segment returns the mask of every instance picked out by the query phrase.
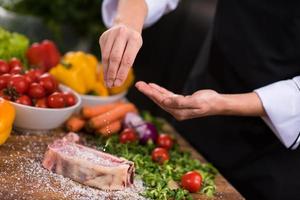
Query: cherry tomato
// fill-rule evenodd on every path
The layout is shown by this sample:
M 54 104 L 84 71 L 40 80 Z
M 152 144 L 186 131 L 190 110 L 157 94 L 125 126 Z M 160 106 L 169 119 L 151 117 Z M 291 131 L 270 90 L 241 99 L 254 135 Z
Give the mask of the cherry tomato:
M 157 146 L 162 147 L 168 150 L 172 148 L 173 144 L 173 140 L 172 139 L 169 135 L 165 134 L 160 134 L 157 140 Z
M 202 184 L 202 177 L 198 172 L 194 171 L 189 171 L 191 172 L 188 172 L 181 177 L 181 186 L 185 189 L 192 193 L 198 192 L 201 188 Z
M 28 96 L 24 95 L 20 96 L 19 98 L 17 98 L 15 102 L 21 104 L 25 105 L 32 106 L 32 102 L 30 98 Z
M 9 64 L 9 65 L 11 69 L 17 66 L 18 68 L 19 66 L 22 70 L 23 66 L 20 60 L 16 58 L 11 58 L 8 64 Z
M 36 83 L 32 83 L 29 88 L 28 91 L 28 93 L 31 98 L 35 98 L 37 99 L 45 97 L 46 93 L 44 87 L 40 85 L 42 84 Z
M 10 68 L 6 61 L 2 60 L 0 60 L 0 76 L 2 74 L 9 73 L 10 72 Z
M 34 82 L 33 78 L 27 73 L 25 73 L 24 76 L 25 80 L 27 81 L 29 85 Z
M 66 106 L 72 106 L 76 104 L 76 99 L 75 95 L 71 92 L 63 92 L 63 93 L 65 100 Z
M 46 108 L 48 108 L 47 103 L 47 98 L 40 98 L 42 99 L 37 99 L 35 105 L 35 107 Z
M 22 75 L 17 75 L 19 74 L 11 76 L 9 81 L 7 85 L 9 87 L 15 88 L 15 89 L 19 94 L 23 94 L 27 92 L 29 85 L 27 81 L 26 81 L 24 76 Z
M 18 66 L 14 66 L 16 67 L 11 68 L 10 73 L 13 74 L 21 74 L 22 72 L 22 67 Z
M 47 99 L 47 105 L 51 108 L 61 108 L 65 107 L 65 100 L 63 94 L 58 92 L 54 92 L 54 93 L 50 95 Z
M 42 75 L 44 74 L 44 71 L 41 69 L 35 69 L 33 70 L 35 75 L 35 76 L 37 79 Z
M 120 143 L 124 143 L 123 144 L 125 143 L 138 141 L 137 140 L 137 136 L 134 130 L 130 128 L 127 128 L 123 130 L 120 135 L 119 138 Z
M 160 164 L 162 164 L 169 160 L 169 156 L 168 151 L 164 148 L 159 147 L 155 148 L 152 152 L 151 157 L 152 155 L 152 160 L 159 163 Z
M 25 75 L 29 76 L 32 80 L 34 82 L 38 81 L 38 79 L 43 73 L 43 71 L 39 69 L 29 69 L 31 70 L 27 71 Z
M 11 76 L 10 74 L 4 74 L 0 76 L 0 90 L 1 90 L 5 88 L 6 88 Z
M 57 90 L 58 84 L 54 77 L 48 73 L 46 73 L 42 75 L 38 78 L 40 84 L 45 88 L 46 92 L 46 93 L 50 94 Z

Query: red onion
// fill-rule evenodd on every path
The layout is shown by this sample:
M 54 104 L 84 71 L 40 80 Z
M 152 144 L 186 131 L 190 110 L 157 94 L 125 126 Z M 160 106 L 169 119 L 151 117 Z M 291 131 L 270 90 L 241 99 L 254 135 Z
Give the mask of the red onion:
M 156 128 L 153 124 L 147 122 L 141 125 L 136 127 L 135 129 L 138 134 L 139 134 L 140 142 L 141 144 L 145 144 L 150 140 L 154 141 L 155 143 L 158 137 L 158 132 Z
M 134 128 L 141 125 L 145 123 L 145 122 L 138 114 L 131 112 L 130 112 L 126 114 L 123 122 L 124 123 L 124 127 L 127 128 Z

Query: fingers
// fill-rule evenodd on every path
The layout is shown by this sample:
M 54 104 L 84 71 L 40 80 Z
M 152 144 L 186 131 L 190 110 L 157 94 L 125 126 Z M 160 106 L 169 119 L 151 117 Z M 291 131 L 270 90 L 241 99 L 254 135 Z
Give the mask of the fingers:
M 150 86 L 155 89 L 162 93 L 163 94 L 167 95 L 168 96 L 174 96 L 175 94 L 164 88 L 154 83 L 149 83 L 149 87 Z
M 108 87 L 113 87 L 116 77 L 121 61 L 122 57 L 126 47 L 127 39 L 125 36 L 120 36 L 115 39 L 111 52 L 110 51 L 108 70 L 107 68 L 106 77 L 107 77 L 106 82 Z
M 202 108 L 198 108 L 195 106 L 189 104 L 191 103 L 195 103 L 193 99 L 189 96 L 185 97 L 180 95 L 177 95 L 153 83 L 147 84 L 144 82 L 140 81 L 136 83 L 136 85 L 137 89 L 147 96 L 163 109 L 168 112 L 172 115 L 178 120 L 182 120 L 194 118 L 201 116 L 203 112 Z
M 161 93 L 155 89 L 154 89 L 144 82 L 140 81 L 136 83 L 136 86 L 138 90 L 147 96 L 151 99 L 156 103 L 160 105 L 161 105 L 163 101 L 166 97 L 166 96 Z
M 108 67 L 109 61 L 109 57 L 114 43 L 116 32 L 112 31 L 108 32 L 107 30 L 105 33 L 104 32 L 100 38 L 100 44 L 102 60 L 103 68 L 103 72 L 105 81 L 107 80 L 107 76 L 106 78 Z
M 129 39 L 128 43 L 127 43 L 125 52 L 124 52 L 120 66 L 116 76 L 116 79 L 114 83 L 114 86 L 121 86 L 126 79 L 127 76 L 130 69 L 133 64 L 138 52 L 142 45 L 142 41 L 141 37 L 136 37 Z
M 131 66 L 132 66 L 138 52 L 142 45 L 142 38 L 140 33 L 123 25 L 119 25 L 114 27 L 103 33 L 99 40 L 101 51 L 105 82 L 108 87 L 119 86 L 125 81 Z

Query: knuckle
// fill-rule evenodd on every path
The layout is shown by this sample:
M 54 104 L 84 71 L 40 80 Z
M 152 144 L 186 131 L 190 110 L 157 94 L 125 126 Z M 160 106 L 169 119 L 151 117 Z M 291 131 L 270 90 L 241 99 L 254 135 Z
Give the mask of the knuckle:
M 134 34 L 133 34 L 131 38 L 134 42 L 135 43 L 139 46 L 142 46 L 143 41 L 141 35 L 138 33 Z
M 174 98 L 174 105 L 177 107 L 181 107 L 182 105 L 182 103 L 180 99 L 176 98 L 175 100 Z
M 129 56 L 124 56 L 122 61 L 122 65 L 127 66 L 131 66 L 133 62 L 133 59 Z
M 118 33 L 121 35 L 123 35 L 127 34 L 127 28 L 123 26 L 120 26 L 118 29 Z
M 118 72 L 118 78 L 121 82 L 122 81 L 126 78 L 127 74 L 123 71 L 122 70 L 119 74 Z
M 121 62 L 120 61 L 121 57 L 117 54 L 112 54 L 110 58 L 110 62 L 115 63 Z
M 115 69 L 114 68 L 110 68 L 107 73 L 107 76 L 108 80 L 114 80 L 115 78 Z

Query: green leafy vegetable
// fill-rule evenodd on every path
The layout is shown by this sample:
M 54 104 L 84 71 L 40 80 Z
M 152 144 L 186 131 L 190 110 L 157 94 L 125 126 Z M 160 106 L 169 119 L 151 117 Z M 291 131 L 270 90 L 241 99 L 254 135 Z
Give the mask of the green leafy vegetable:
M 43 0 L 39 1 L 35 0 L 9 0 L 5 3 L 0 1 L 0 6 L 3 6 L 4 8 L 17 13 L 22 14 L 35 16 L 41 18 L 47 27 L 51 30 L 54 35 L 54 39 L 58 45 L 62 45 L 64 40 L 63 33 L 65 26 L 71 27 L 74 32 L 80 37 L 84 37 L 89 38 L 93 41 L 98 40 L 100 34 L 106 29 L 101 20 L 101 8 L 102 0 L 74 0 L 70 1 L 64 0 L 53 0 L 49 1 Z M 95 53 L 100 51 L 97 42 L 93 42 L 93 49 Z M 62 47 L 65 46 L 60 46 L 60 49 L 69 50 Z
M 8 60 L 9 59 L 13 57 L 19 58 L 24 64 L 25 60 L 25 53 L 29 45 L 29 39 L 26 37 L 20 34 L 16 33 L 11 33 L 3 28 L 1 26 L 0 29 L 0 59 Z
M 214 195 L 216 188 L 214 181 L 217 171 L 211 164 L 203 163 L 196 159 L 191 158 L 190 152 L 181 152 L 177 143 L 169 152 L 170 154 L 170 160 L 163 165 L 159 165 L 151 160 L 151 153 L 155 146 L 151 141 L 145 145 L 141 145 L 137 143 L 131 143 L 123 144 L 119 143 L 118 135 L 114 135 L 108 138 L 97 136 L 91 136 L 88 140 L 93 143 L 102 150 L 120 157 L 123 157 L 134 162 L 136 169 L 136 173 L 143 181 L 146 187 L 146 191 L 142 195 L 149 198 L 161 200 L 174 199 L 178 200 L 181 199 L 192 199 L 192 198 L 189 192 L 179 187 L 171 188 L 168 186 L 170 182 L 175 182 L 179 183 L 182 175 L 187 172 L 193 170 L 199 171 L 203 179 L 203 186 L 200 192 L 210 197 Z M 148 118 L 153 123 L 154 118 L 147 112 Z

